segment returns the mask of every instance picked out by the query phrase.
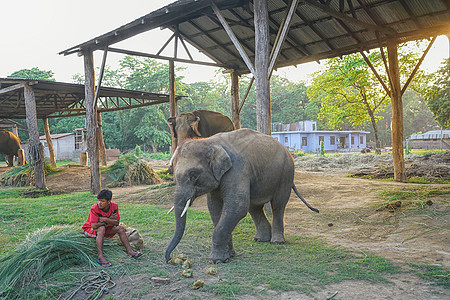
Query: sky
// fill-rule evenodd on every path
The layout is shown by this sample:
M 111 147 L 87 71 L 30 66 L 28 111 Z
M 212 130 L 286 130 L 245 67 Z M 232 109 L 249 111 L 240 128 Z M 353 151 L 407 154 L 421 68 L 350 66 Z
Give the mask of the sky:
M 1 6 L 0 15 L 0 27 L 2 31 L 0 39 L 0 78 L 4 78 L 16 71 L 37 67 L 42 70 L 54 72 L 57 81 L 72 82 L 73 74 L 83 74 L 83 59 L 75 54 L 67 56 L 59 55 L 60 52 L 117 28 L 161 7 L 171 3 L 176 0 L 130 0 L 126 1 L 110 0 L 83 0 L 73 1 L 51 0 L 20 0 L 16 1 L 4 1 Z M 171 35 L 171 31 L 157 29 L 114 45 L 115 47 L 151 53 L 157 52 Z M 448 58 L 449 51 L 447 37 L 439 37 L 423 63 L 423 68 L 430 72 L 435 71 L 444 58 Z M 274 73 L 284 76 L 293 81 L 300 81 L 309 82 L 312 73 L 325 64 L 312 62 L 292 67 L 282 68 Z M 184 66 L 189 68 L 178 75 L 183 75 L 187 83 L 212 80 L 218 68 L 176 63 L 176 66 Z M 107 65 L 115 68 L 123 55 L 112 53 L 108 53 Z M 95 51 L 94 56 L 94 63 L 97 68 L 101 65 L 102 57 L 102 51 Z M 207 61 L 209 60 L 192 47 L 191 53 L 195 59 Z M 180 57 L 186 57 L 183 50 L 179 47 Z M 161 55 L 171 55 L 170 51 Z

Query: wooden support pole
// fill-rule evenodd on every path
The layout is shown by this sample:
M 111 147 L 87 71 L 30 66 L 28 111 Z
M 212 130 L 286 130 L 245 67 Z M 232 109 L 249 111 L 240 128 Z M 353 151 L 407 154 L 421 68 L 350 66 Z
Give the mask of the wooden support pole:
M 389 67 L 389 73 L 391 81 L 391 90 L 392 120 L 392 145 L 393 153 L 394 175 L 394 180 L 402 182 L 406 182 L 406 174 L 404 161 L 403 144 L 403 110 L 401 89 L 399 68 L 398 61 L 398 44 L 388 44 L 387 46 Z
M 97 132 L 98 138 L 97 136 L 99 150 L 100 160 L 102 164 L 102 166 L 106 167 L 107 165 L 107 159 L 105 145 L 103 136 L 102 125 L 102 119 L 101 112 L 97 111 Z
M 37 118 L 35 96 L 33 89 L 28 84 L 24 84 L 24 94 L 25 102 L 26 118 L 29 135 L 29 145 L 28 147 L 30 155 L 29 154 L 29 159 L 34 169 L 34 174 L 35 184 L 36 188 L 41 189 L 45 189 L 46 187 L 44 167 L 44 160 L 43 149 L 42 145 L 39 140 L 39 134 L 37 124 Z
M 44 118 L 43 121 L 45 134 L 47 145 L 49 149 L 50 161 L 52 167 L 55 168 L 56 168 L 56 162 L 54 149 L 53 144 L 50 133 L 49 127 L 48 118 Z
M 268 15 L 268 9 L 267 0 L 254 0 L 254 15 L 255 37 L 255 71 L 256 103 L 257 125 L 257 130 L 268 135 L 271 135 L 271 114 L 270 89 L 268 69 L 269 65 L 269 30 L 268 26 L 269 22 Z
M 99 155 L 97 137 L 96 105 L 94 107 L 95 97 L 95 75 L 93 59 L 93 52 L 87 52 L 83 54 L 84 58 L 85 84 L 86 121 L 87 137 L 87 145 L 90 162 L 91 185 L 90 190 L 92 194 L 97 194 L 101 190 L 101 186 L 99 162 Z
M 240 108 L 239 87 L 239 76 L 237 72 L 233 70 L 230 75 L 231 75 L 231 85 L 232 115 L 232 119 L 236 129 L 240 129 L 241 127 L 240 114 Z
M 170 59 L 169 64 L 169 95 L 170 113 L 170 117 L 176 117 L 177 115 L 178 110 L 177 103 L 175 95 L 175 74 L 174 61 Z M 177 140 L 172 134 L 172 152 L 173 154 L 177 147 Z

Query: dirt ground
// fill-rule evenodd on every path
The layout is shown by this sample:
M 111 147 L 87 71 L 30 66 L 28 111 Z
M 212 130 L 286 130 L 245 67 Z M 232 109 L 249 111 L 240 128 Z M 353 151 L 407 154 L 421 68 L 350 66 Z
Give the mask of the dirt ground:
M 293 193 L 287 207 L 285 218 L 286 233 L 317 237 L 333 245 L 337 245 L 361 253 L 370 253 L 388 258 L 395 263 L 422 263 L 450 268 L 450 184 L 438 184 L 426 185 L 447 189 L 449 193 L 432 198 L 432 205 L 424 208 L 428 213 L 412 213 L 418 210 L 412 210 L 402 207 L 395 209 L 387 209 L 380 195 L 382 191 L 394 189 L 412 191 L 421 189 L 424 185 L 346 177 L 346 174 L 356 170 L 389 167 L 390 160 L 382 161 L 364 156 L 355 162 L 320 161 L 320 157 L 297 160 L 296 165 L 295 183 L 300 192 L 309 203 L 320 210 L 319 214 L 310 211 Z M 273 297 L 284 299 L 325 299 L 338 292 L 335 299 L 450 299 L 450 290 L 434 286 L 411 274 L 398 274 L 389 279 L 393 284 L 370 284 L 366 282 L 348 281 L 332 285 L 312 296 L 307 296 L 291 292 L 285 293 L 273 293 Z M 89 190 L 90 184 L 89 168 L 72 166 L 55 175 L 48 176 L 47 185 L 52 190 L 69 192 Z M 143 191 L 149 190 L 148 195 L 152 194 L 148 186 L 113 188 L 116 201 L 126 200 L 133 197 L 142 197 Z M 168 161 L 162 160 L 149 161 L 155 170 L 168 168 Z M 168 208 L 173 204 L 170 196 L 155 201 L 162 207 Z M 177 288 L 169 285 L 158 289 L 158 296 L 144 299 L 167 299 L 158 297 L 164 294 L 164 289 L 171 291 Z M 194 201 L 193 209 L 206 210 L 205 198 Z M 444 159 L 438 167 L 449 168 L 449 162 Z M 430 162 L 429 169 L 436 169 L 436 161 L 426 160 Z M 103 178 L 102 186 L 106 186 L 107 180 Z M 412 158 L 418 165 L 419 160 Z M 129 284 L 133 285 L 131 277 Z M 123 289 L 128 283 L 124 282 Z

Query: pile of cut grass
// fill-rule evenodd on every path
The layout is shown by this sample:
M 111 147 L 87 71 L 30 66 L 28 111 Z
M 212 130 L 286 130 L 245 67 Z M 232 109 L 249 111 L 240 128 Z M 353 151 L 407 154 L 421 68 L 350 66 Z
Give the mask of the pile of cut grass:
M 18 245 L 15 250 L 0 259 L 0 296 L 9 299 L 17 297 L 20 292 L 24 287 L 31 288 L 35 287 L 44 277 L 61 269 L 66 269 L 76 265 L 87 264 L 95 265 L 95 262 L 90 258 L 95 256 L 95 245 L 78 231 L 72 227 L 64 226 L 54 226 L 47 228 L 43 228 L 29 234 L 22 244 Z
M 13 168 L 5 173 L 1 176 L 1 181 L 2 185 L 9 186 L 14 186 L 21 187 L 30 186 L 34 185 L 34 168 L 29 164 L 25 164 L 25 165 Z M 57 172 L 60 170 L 55 169 L 48 163 L 44 163 L 44 169 L 45 175 L 49 175 Z
M 137 156 L 133 153 L 129 153 L 122 156 L 112 165 L 105 170 L 105 174 L 107 174 L 113 181 L 110 185 L 111 187 L 123 185 L 123 184 L 134 185 L 146 184 L 149 185 L 158 184 L 162 182 L 162 181 L 158 175 L 146 161 Z

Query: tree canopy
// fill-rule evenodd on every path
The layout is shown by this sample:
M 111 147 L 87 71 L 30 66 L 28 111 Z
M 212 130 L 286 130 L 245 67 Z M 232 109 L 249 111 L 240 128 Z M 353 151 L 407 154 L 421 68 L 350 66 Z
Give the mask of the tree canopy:
M 56 81 L 54 77 L 54 75 L 53 71 L 47 71 L 41 70 L 37 67 L 33 67 L 32 69 L 23 69 L 12 73 L 12 74 L 6 77 L 11 78 L 17 78 L 34 79 L 47 80 L 52 81 Z

